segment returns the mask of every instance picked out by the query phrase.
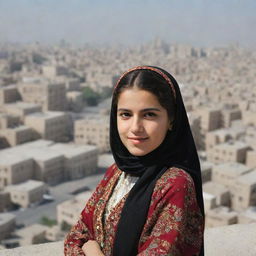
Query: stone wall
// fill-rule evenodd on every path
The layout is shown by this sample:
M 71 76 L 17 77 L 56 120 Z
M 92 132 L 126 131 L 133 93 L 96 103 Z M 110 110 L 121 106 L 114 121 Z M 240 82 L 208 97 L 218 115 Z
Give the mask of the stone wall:
M 205 256 L 214 256 L 218 255 L 225 256 L 256 256 L 256 223 L 252 223 L 250 224 L 239 224 L 207 229 L 205 232 Z M 63 255 L 63 242 L 55 242 L 51 243 L 29 246 L 16 248 L 14 249 L 4 250 L 0 251 L 0 256 L 30 256 L 34 255 L 39 256 L 48 256 L 50 255 L 59 256 Z

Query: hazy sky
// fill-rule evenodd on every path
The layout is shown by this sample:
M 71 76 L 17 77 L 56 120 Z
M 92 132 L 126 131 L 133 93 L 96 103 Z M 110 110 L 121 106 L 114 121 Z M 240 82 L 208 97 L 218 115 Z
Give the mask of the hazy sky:
M 0 0 L 0 42 L 29 42 L 38 41 L 44 43 L 55 43 L 63 39 L 73 43 L 111 43 L 115 42 L 125 44 L 141 43 L 158 37 L 170 42 L 176 42 L 189 43 L 195 45 L 224 45 L 236 42 L 242 45 L 251 47 L 256 45 L 256 0 L 141 0 Z

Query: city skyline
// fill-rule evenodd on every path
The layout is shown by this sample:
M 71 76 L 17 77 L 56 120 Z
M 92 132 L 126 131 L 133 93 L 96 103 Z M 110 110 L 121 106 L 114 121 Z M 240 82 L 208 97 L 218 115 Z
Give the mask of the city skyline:
M 254 47 L 256 40 L 256 34 L 251 32 L 251 28 L 256 24 L 256 17 L 254 13 L 256 2 L 251 0 L 241 2 L 236 0 L 232 1 L 212 1 L 193 0 L 188 3 L 184 0 L 166 1 L 145 0 L 140 2 L 132 0 L 128 2 L 113 0 L 107 2 L 95 1 L 86 1 L 76 0 L 72 2 L 65 0 L 60 3 L 56 1 L 28 0 L 0 1 L 0 43 L 10 42 L 29 43 L 34 42 L 54 44 L 64 40 L 72 44 L 79 45 L 86 43 L 92 43 L 97 45 L 108 44 L 120 44 L 127 45 L 140 44 L 158 38 L 171 42 L 186 43 L 198 46 L 218 46 L 236 43 L 245 47 Z

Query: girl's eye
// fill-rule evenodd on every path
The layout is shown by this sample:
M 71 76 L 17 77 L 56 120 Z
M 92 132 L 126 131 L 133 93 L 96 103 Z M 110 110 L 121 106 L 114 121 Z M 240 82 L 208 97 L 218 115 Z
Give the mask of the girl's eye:
M 156 117 L 157 115 L 156 114 L 152 112 L 148 112 L 147 114 L 146 112 L 144 116 L 146 117 L 153 118 L 151 117 Z
M 124 118 L 128 118 L 132 115 L 131 114 L 127 112 L 124 112 L 119 114 L 120 117 L 126 119 Z

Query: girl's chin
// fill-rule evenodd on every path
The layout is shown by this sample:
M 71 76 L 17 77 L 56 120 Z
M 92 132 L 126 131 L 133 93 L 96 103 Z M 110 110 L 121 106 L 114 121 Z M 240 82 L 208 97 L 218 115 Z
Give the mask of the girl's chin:
M 137 156 L 144 156 L 151 152 L 153 150 L 142 150 L 137 148 L 135 149 L 131 148 L 133 149 L 128 149 L 128 150 L 132 155 Z

